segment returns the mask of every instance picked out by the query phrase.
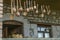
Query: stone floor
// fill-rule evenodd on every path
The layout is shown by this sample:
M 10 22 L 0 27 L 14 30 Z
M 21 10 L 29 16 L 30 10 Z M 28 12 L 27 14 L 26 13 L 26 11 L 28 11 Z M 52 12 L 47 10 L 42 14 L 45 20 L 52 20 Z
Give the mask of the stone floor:
M 60 40 L 60 38 L 4 38 L 1 40 Z

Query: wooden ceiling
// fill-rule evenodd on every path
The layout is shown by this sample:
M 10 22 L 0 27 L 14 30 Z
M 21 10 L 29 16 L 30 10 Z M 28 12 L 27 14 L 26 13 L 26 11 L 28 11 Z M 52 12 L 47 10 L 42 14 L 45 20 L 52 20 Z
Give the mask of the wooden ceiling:
M 39 6 L 43 4 L 46 4 L 51 6 L 51 9 L 56 10 L 60 10 L 60 0 L 36 0 L 37 3 L 39 3 Z M 4 2 L 5 3 L 10 4 L 11 0 L 3 0 Z M 25 0 L 21 0 L 23 1 Z

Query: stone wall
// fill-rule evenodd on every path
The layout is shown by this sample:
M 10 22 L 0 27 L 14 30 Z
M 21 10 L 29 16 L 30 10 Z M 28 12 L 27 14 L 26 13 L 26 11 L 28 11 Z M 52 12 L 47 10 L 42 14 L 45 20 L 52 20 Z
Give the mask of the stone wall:
M 54 25 L 53 24 L 52 29 L 53 38 L 60 38 L 60 26 Z
M 30 30 L 30 27 L 34 29 L 34 33 L 33 38 L 37 38 L 37 25 L 35 24 L 31 24 L 31 26 L 27 19 L 23 19 L 25 18 L 21 16 L 19 17 L 14 16 L 14 19 L 12 20 L 16 20 L 19 21 L 23 23 L 24 31 L 24 37 L 30 37 L 29 30 L 30 32 L 29 28 Z M 52 25 L 52 32 L 53 38 L 60 38 L 60 26 Z M 4 14 L 4 16 L 3 16 L 0 12 L 0 15 L 2 15 L 1 17 L 3 17 L 3 18 L 0 18 L 0 29 L 2 29 L 2 21 L 6 20 L 10 20 L 10 13 Z M 3 0 L 0 0 L 0 4 L 3 3 Z M 2 34 L 2 30 L 0 30 L 0 35 L 3 35 Z M 3 36 L 0 36 L 1 37 Z
M 2 36 L 2 24 L 3 14 L 2 16 L 3 12 L 3 0 L 0 0 L 0 39 Z
M 37 25 L 35 24 L 31 24 L 31 26 L 27 19 L 23 19 L 25 18 L 21 16 L 19 17 L 14 16 L 14 19 L 12 20 L 16 20 L 19 21 L 23 23 L 24 31 L 24 37 L 30 37 L 29 30 L 30 32 L 29 28 L 30 30 L 30 27 L 34 29 L 34 33 L 33 37 L 37 38 L 35 37 L 37 37 L 36 33 L 37 35 Z M 9 12 L 8 14 L 4 14 L 3 21 L 6 20 L 10 20 Z
M 31 24 L 31 26 L 27 19 L 23 19 L 25 18 L 21 16 L 19 17 L 14 16 L 14 20 L 15 20 L 19 21 L 23 23 L 24 31 L 24 37 L 30 37 L 29 31 L 30 27 L 34 29 L 34 33 L 33 38 L 37 38 L 37 25 L 35 24 Z M 53 38 L 60 38 L 60 26 L 56 25 L 52 25 L 52 32 Z M 3 22 L 5 20 L 10 20 L 9 16 L 9 12 L 8 14 L 5 14 L 3 18 Z

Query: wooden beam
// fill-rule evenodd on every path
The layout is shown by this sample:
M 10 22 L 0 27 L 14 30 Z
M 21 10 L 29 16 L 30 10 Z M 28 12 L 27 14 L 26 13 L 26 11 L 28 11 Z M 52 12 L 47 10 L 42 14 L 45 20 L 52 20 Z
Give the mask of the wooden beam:
M 31 22 L 32 24 L 36 24 L 47 25 L 59 25 L 60 27 L 60 24 L 58 24 L 48 23 L 36 22 Z

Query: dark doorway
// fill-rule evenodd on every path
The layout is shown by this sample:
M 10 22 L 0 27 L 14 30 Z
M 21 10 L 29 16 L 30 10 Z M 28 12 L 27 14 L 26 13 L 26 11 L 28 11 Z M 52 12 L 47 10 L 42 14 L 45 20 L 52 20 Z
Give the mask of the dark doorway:
M 18 36 L 20 35 L 21 36 L 23 37 L 23 23 L 14 20 L 8 20 L 3 22 L 3 38 L 19 38 L 19 37 L 16 37 L 16 35 L 18 34 Z M 15 37 L 13 37 L 13 34 Z M 15 35 L 14 34 L 15 34 Z

